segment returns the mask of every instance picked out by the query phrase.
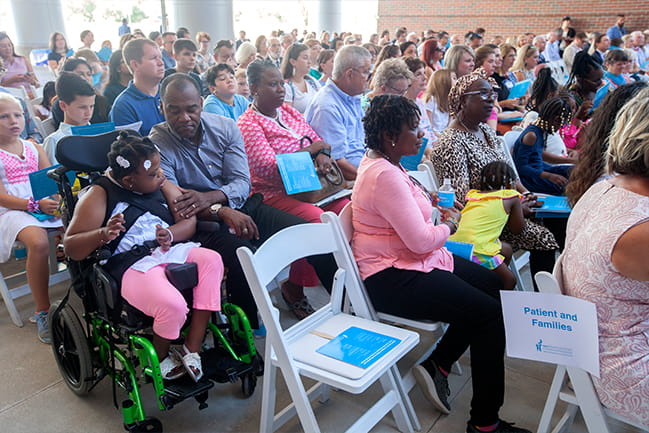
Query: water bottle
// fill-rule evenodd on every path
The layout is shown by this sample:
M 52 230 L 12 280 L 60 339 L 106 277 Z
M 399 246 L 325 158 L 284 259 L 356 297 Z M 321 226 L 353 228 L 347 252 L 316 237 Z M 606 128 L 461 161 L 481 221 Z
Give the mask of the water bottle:
M 439 201 L 438 203 L 440 207 L 450 208 L 454 207 L 455 199 L 455 193 L 453 188 L 451 184 L 451 180 L 446 177 L 443 181 L 443 185 L 439 188 L 438 193 Z
M 27 252 L 26 247 L 23 243 L 19 241 L 15 241 L 13 245 L 13 254 L 16 260 L 20 260 L 26 258 Z

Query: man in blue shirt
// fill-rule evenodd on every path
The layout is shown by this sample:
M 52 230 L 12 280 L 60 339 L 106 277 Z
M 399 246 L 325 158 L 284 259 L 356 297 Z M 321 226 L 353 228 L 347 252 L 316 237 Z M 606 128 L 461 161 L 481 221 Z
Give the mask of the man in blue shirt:
M 323 88 L 318 91 L 305 111 L 306 120 L 323 140 L 331 145 L 332 157 L 336 160 L 346 179 L 351 180 L 356 178 L 357 168 L 364 153 L 365 143 L 365 136 L 362 121 L 363 113 L 360 103 L 360 97 L 366 89 L 371 67 L 371 55 L 368 50 L 360 46 L 348 45 L 340 49 L 335 57 L 332 77 Z
M 122 37 L 121 36 L 128 33 L 131 33 L 131 30 L 129 26 L 128 25 L 128 20 L 129 19 L 125 18 L 123 19 L 122 20 L 122 25 L 119 27 L 118 32 L 118 36 Z
M 202 112 L 200 90 L 194 81 L 185 74 L 173 74 L 164 80 L 161 87 L 162 105 L 166 121 L 152 128 L 150 138 L 161 149 L 161 167 L 167 180 L 183 188 L 183 194 L 174 201 L 182 218 L 196 216 L 199 220 L 220 221 L 220 229 L 213 231 L 197 231 L 193 238 L 203 246 L 219 252 L 228 271 L 226 284 L 230 300 L 243 309 L 255 329 L 258 325 L 255 303 L 236 255 L 236 249 L 243 245 L 253 249 L 279 230 L 293 225 L 307 223 L 303 219 L 262 203 L 263 197 L 259 194 L 250 195 L 251 187 L 249 169 L 242 136 L 234 121 L 214 114 Z M 307 259 L 313 266 L 324 287 L 331 287 L 336 266 L 331 255 L 318 255 Z M 282 289 L 283 296 L 289 297 L 294 294 Z M 290 299 L 292 304 L 300 299 Z M 307 302 L 302 292 L 302 301 Z
M 164 65 L 160 51 L 156 43 L 148 39 L 132 39 L 124 46 L 123 56 L 126 63 L 133 75 L 133 79 L 126 88 L 115 100 L 110 113 L 110 118 L 117 126 L 126 125 L 141 121 L 140 133 L 144 136 L 148 134 L 153 125 L 165 121 L 160 109 L 159 85 L 164 75 Z
M 163 40 L 162 59 L 164 63 L 165 69 L 170 69 L 176 67 L 176 61 L 173 56 L 173 45 L 177 38 L 176 33 L 172 32 L 164 32 L 162 35 Z
M 608 29 L 606 34 L 611 40 L 614 38 L 622 38 L 627 32 L 624 27 L 625 21 L 625 14 L 618 14 L 616 24 Z

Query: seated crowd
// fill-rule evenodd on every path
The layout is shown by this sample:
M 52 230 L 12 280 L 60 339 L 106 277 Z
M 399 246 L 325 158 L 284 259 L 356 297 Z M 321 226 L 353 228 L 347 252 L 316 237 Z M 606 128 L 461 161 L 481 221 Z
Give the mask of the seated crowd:
M 8 260 L 15 240 L 27 245 L 26 271 L 35 306 L 38 338 L 48 344 L 48 229 L 61 227 L 58 196 L 33 200 L 28 174 L 56 163 L 57 143 L 76 127 L 109 121 L 138 130 L 141 138 L 122 133 L 112 147 L 107 175 L 82 197 L 63 239 L 66 256 L 78 261 L 105 244 L 115 255 L 145 240 L 158 240 L 161 253 L 129 264 L 117 275 L 125 300 L 154 318 L 154 343 L 168 380 L 187 372 L 195 379 L 202 374 L 198 352 L 209 315 L 220 308 L 220 291 L 201 283 L 195 289 L 191 327 L 182 353 L 168 357 L 170 340 L 176 339 L 190 309 L 171 287 L 160 290 L 166 263 L 198 262 L 200 281 L 221 281 L 225 267 L 227 297 L 246 312 L 253 328 L 260 328 L 255 302 L 235 252 L 239 246 L 257 247 L 277 231 L 293 225 L 318 222 L 323 211 L 340 212 L 351 200 L 354 232 L 352 248 L 375 309 L 411 319 L 442 321 L 450 325 L 432 355 L 413 370 L 424 394 L 441 413 L 451 412 L 447 376 L 453 363 L 470 347 L 473 391 L 467 432 L 529 432 L 499 418 L 504 399 L 504 329 L 499 291 L 513 289 L 517 281 L 508 266 L 516 249 L 530 251 L 530 272 L 552 271 L 557 253 L 562 251 L 566 293 L 595 302 L 599 313 L 601 377 L 594 382 L 600 399 L 609 408 L 641 423 L 649 424 L 648 266 L 649 246 L 649 100 L 648 80 L 649 32 L 626 32 L 623 14 L 607 32 L 575 32 L 568 17 L 546 35 L 488 36 L 482 27 L 463 36 L 428 30 L 420 36 L 399 27 L 391 40 L 389 31 L 372 35 L 368 43 L 352 33 L 289 33 L 258 36 L 254 44 L 244 38 L 212 42 L 209 33 L 197 32 L 195 43 L 187 29 L 146 36 L 139 30 L 121 35 L 119 48 L 103 61 L 92 50 L 92 31 L 81 32 L 82 47 L 74 53 L 62 33 L 52 33 L 47 64 L 56 75 L 55 83 L 38 83 L 28 58 L 17 54 L 7 33 L 0 34 L 0 263 Z M 318 173 L 325 175 L 338 169 L 353 188 L 352 197 L 336 199 L 321 207 L 286 194 L 275 156 L 295 152 L 308 152 Z M 315 312 L 303 290 L 307 285 L 331 288 L 336 267 L 330 255 L 294 261 L 280 295 L 299 320 Z M 457 196 L 454 207 L 439 207 L 437 195 L 413 180 L 400 164 L 401 158 L 416 155 L 431 163 L 439 180 L 449 180 Z M 25 101 L 10 95 L 6 88 L 26 88 L 28 96 L 41 84 L 45 87 L 37 114 L 52 119 L 57 131 L 44 138 L 37 132 Z M 570 218 L 535 219 L 533 208 L 540 205 L 536 193 L 566 195 L 573 208 Z M 136 219 L 140 234 L 127 233 L 121 204 L 144 200 L 154 209 Z M 448 239 L 474 244 L 473 256 L 465 260 L 443 247 Z M 218 231 L 205 232 L 197 228 L 197 220 L 220 221 Z M 501 134 L 515 134 L 510 150 Z

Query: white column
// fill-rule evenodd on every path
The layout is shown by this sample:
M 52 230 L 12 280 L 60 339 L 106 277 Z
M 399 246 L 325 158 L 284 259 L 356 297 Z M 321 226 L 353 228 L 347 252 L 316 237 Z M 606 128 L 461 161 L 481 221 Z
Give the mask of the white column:
M 60 0 L 11 0 L 11 4 L 16 31 L 16 35 L 10 35 L 18 53 L 28 55 L 31 50 L 35 48 L 47 48 L 49 44 L 49 38 L 51 33 L 57 31 L 65 34 L 65 27 Z
M 325 30 L 329 32 L 338 32 L 342 31 L 342 0 L 319 0 L 319 12 L 318 16 L 319 22 L 318 31 Z
M 198 31 L 203 31 L 210 34 L 213 42 L 223 39 L 234 40 L 233 19 L 233 0 L 168 0 L 167 4 L 170 16 L 169 23 L 169 31 L 174 31 L 180 26 L 188 28 L 193 39 Z

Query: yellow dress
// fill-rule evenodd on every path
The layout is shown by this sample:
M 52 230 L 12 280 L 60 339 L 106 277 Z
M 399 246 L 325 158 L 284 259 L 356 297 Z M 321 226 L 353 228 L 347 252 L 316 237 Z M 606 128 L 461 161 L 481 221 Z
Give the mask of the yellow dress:
M 521 196 L 516 190 L 501 190 L 485 193 L 472 189 L 467 193 L 465 207 L 462 211 L 462 216 L 457 231 L 449 239 L 455 241 L 470 243 L 474 244 L 474 254 L 493 256 L 497 255 L 501 249 L 500 235 L 509 218 L 509 214 L 505 210 L 503 206 L 503 199 Z

